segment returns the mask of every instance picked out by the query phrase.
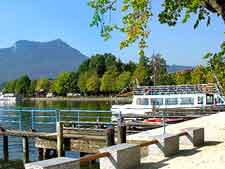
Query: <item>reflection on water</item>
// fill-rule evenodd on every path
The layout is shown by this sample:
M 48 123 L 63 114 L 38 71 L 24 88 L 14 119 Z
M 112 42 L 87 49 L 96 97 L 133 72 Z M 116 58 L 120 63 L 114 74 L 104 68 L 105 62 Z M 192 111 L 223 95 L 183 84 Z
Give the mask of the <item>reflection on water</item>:
M 53 112 L 35 112 L 33 116 L 31 112 L 2 112 L 0 109 L 0 126 L 7 128 L 16 129 L 27 130 L 34 127 L 37 131 L 45 131 L 50 132 L 55 131 L 55 122 L 57 121 L 58 115 Z M 0 106 L 1 108 L 24 109 L 24 108 L 29 109 L 67 109 L 100 110 L 110 110 L 112 102 L 88 102 L 66 101 L 25 101 L 16 104 L 15 106 L 9 105 Z M 0 161 L 0 169 L 22 169 L 23 167 L 22 161 L 20 161 L 22 158 L 22 142 L 21 138 L 9 137 L 9 156 L 10 160 L 15 160 L 8 162 Z M 33 161 L 37 160 L 37 151 L 33 144 L 34 140 L 29 138 L 30 158 Z M 76 114 L 66 112 L 63 114 L 61 114 L 61 120 L 67 120 L 65 119 L 73 120 L 77 120 Z M 66 155 L 72 157 L 78 157 L 80 154 L 73 152 L 67 152 Z M 0 158 L 2 159 L 3 154 L 2 151 L 2 139 L 0 139 Z M 109 117 L 112 115 L 108 114 L 103 116 L 102 120 L 107 119 L 103 117 Z M 96 115 L 92 113 L 85 113 L 85 116 Z M 84 118 L 80 117 L 80 120 L 85 120 Z M 91 118 L 87 120 L 96 120 Z M 83 168 L 88 168 L 87 166 Z
M 17 103 L 16 106 L 19 107 L 25 107 L 30 108 L 28 107 L 36 108 L 40 108 L 57 109 L 79 109 L 102 110 L 109 110 L 111 106 L 112 103 L 110 102 L 89 102 L 67 101 L 23 101 L 25 102 Z
M 23 162 L 20 160 L 16 160 L 7 162 L 0 160 L 0 169 L 24 169 Z

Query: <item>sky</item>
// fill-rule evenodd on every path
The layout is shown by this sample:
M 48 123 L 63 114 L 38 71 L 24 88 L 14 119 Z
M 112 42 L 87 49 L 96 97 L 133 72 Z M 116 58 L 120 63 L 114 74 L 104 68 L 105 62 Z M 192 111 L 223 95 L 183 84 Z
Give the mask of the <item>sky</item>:
M 87 6 L 87 0 L 5 0 L 1 0 L 0 5 L 0 20 L 1 24 L 0 29 L 0 48 L 4 48 L 12 46 L 17 40 L 48 41 L 59 38 L 80 51 L 89 57 L 97 53 L 101 53 L 110 52 L 114 54 L 125 62 L 130 60 L 137 61 L 139 57 L 137 54 L 137 46 L 135 45 L 123 50 L 119 50 L 119 42 L 123 39 L 123 35 L 120 33 L 113 33 L 113 38 L 106 42 L 100 37 L 100 32 L 99 28 L 94 28 L 89 26 L 93 12 L 94 11 Z M 161 53 L 166 60 L 168 64 L 172 64 L 192 66 L 204 63 L 203 56 L 207 51 L 219 51 L 219 46 L 225 38 L 225 25 L 221 18 L 213 16 L 211 25 L 208 28 L 203 22 L 195 31 L 193 28 L 194 18 L 186 24 L 178 23 L 177 26 L 172 28 L 165 25 L 160 24 L 157 19 L 157 15 L 160 10 L 160 0 L 154 1 L 153 0 L 152 9 L 155 14 L 149 24 L 151 34 L 148 40 L 149 47 L 146 51 L 146 56 L 151 56 L 153 52 L 156 53 Z M 116 16 L 112 16 L 112 22 L 118 22 L 120 17 Z

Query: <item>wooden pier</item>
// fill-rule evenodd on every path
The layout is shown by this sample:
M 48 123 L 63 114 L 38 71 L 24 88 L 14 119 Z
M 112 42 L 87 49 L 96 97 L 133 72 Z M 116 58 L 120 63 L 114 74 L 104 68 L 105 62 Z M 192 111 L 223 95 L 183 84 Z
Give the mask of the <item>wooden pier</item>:
M 166 126 L 165 122 L 161 124 L 128 121 L 122 121 L 122 119 L 117 123 L 111 122 L 106 122 L 106 118 L 109 121 L 109 115 L 110 111 L 104 111 L 74 110 L 14 110 L 9 109 L 1 111 L 8 112 L 17 112 L 14 116 L 19 115 L 18 125 L 19 124 L 18 130 L 12 130 L 3 127 L 5 126 L 0 127 L 0 136 L 2 136 L 3 142 L 3 159 L 6 161 L 10 160 L 8 147 L 9 147 L 9 137 L 18 137 L 22 138 L 23 154 L 24 163 L 27 163 L 29 160 L 29 139 L 34 139 L 34 144 L 38 151 L 38 156 L 39 160 L 48 159 L 54 157 L 60 157 L 64 156 L 65 151 L 71 151 L 80 152 L 82 156 L 88 154 L 93 154 L 98 153 L 99 149 L 117 144 L 125 143 L 128 135 L 138 133 L 144 130 L 147 130 L 163 126 Z M 35 131 L 36 130 L 29 130 L 23 131 L 21 127 L 21 112 L 31 112 L 31 123 L 32 128 L 35 128 L 37 124 L 43 124 L 52 125 L 52 128 L 56 123 L 56 132 L 51 133 Z M 184 117 L 188 119 L 197 118 L 207 114 L 177 114 L 169 113 L 162 116 L 161 114 L 137 115 L 127 115 L 122 117 L 125 118 L 135 118 L 139 119 L 152 118 L 179 118 Z M 85 113 L 90 113 L 93 112 L 95 113 L 88 118 L 92 121 L 80 121 L 88 117 Z M 70 120 L 78 120 L 76 121 L 62 121 L 63 113 L 66 118 Z M 38 119 L 42 119 L 45 118 L 47 122 L 38 121 Z M 106 112 L 107 116 L 99 116 L 100 114 Z M 49 117 L 55 121 L 47 121 Z M 43 112 L 49 113 L 43 116 Z M 71 114 L 67 115 L 68 111 Z M 100 122 L 100 117 L 103 119 Z M 96 119 L 92 118 L 96 116 Z
M 98 150 L 104 147 L 127 142 L 126 141 L 126 136 L 129 134 L 133 134 L 141 131 L 137 131 L 128 129 L 128 127 L 144 127 L 147 129 L 152 128 L 157 126 L 143 123 L 137 123 L 129 122 L 125 124 L 117 125 L 116 123 L 98 122 L 79 122 L 79 126 L 82 125 L 91 125 L 97 127 L 104 127 L 102 128 L 76 128 L 76 122 L 57 122 L 56 128 L 56 132 L 54 133 L 39 132 L 32 130 L 26 131 L 16 130 L 12 130 L 0 128 L 0 134 L 3 138 L 3 158 L 6 162 L 10 159 L 8 149 L 9 141 L 8 137 L 10 136 L 22 138 L 23 154 L 24 163 L 29 162 L 29 139 L 33 138 L 35 143 L 35 147 L 38 148 L 38 156 L 39 160 L 48 159 L 56 156 L 60 157 L 64 156 L 65 151 L 72 151 L 79 152 L 82 154 L 91 154 L 98 153 Z M 110 123 L 111 127 L 103 128 Z

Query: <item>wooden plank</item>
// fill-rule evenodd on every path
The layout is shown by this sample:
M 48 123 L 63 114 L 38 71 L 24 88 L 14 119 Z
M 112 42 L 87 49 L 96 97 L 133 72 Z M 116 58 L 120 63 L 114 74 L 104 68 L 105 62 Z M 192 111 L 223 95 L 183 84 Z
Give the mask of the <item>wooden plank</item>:
M 83 135 L 87 135 L 91 136 L 89 135 L 99 136 L 103 136 L 105 135 L 104 131 L 105 129 L 88 128 L 78 128 L 68 127 L 64 127 L 64 131 L 63 131 L 65 135 L 68 134 Z M 130 130 L 126 130 L 127 132 L 127 134 L 132 134 L 140 132 L 141 131 Z M 115 130 L 116 133 L 119 131 Z
M 97 153 L 99 149 L 104 147 L 106 146 L 105 141 L 88 140 L 73 140 L 72 138 L 71 143 L 71 151 L 76 151 L 90 153 Z
M 110 126 L 108 125 L 112 126 L 110 125 L 117 126 L 118 124 L 119 123 L 105 122 L 97 122 L 81 121 L 71 121 L 69 122 L 67 121 L 63 123 L 68 124 L 73 124 L 88 125 L 103 125 Z M 148 126 L 155 126 L 157 125 L 148 123 L 140 122 L 125 122 L 123 123 L 127 126 L 141 126 L 139 127 L 143 126 L 141 127 Z M 131 117 L 134 118 L 137 116 L 135 115 L 133 116 Z
M 99 140 L 80 139 L 79 139 L 65 139 L 64 142 L 65 150 L 70 151 L 74 151 L 90 153 L 97 153 L 100 148 L 102 148 L 106 146 L 105 139 Z M 56 140 L 52 140 L 40 138 L 36 139 L 35 140 L 35 145 L 37 148 L 52 149 L 56 149 L 57 145 Z
M 43 132 L 36 132 L 28 131 L 12 130 L 8 130 L 4 131 L 0 131 L 0 136 L 9 136 L 24 137 L 35 137 L 50 138 L 48 139 L 52 138 L 56 137 L 56 136 L 49 133 Z

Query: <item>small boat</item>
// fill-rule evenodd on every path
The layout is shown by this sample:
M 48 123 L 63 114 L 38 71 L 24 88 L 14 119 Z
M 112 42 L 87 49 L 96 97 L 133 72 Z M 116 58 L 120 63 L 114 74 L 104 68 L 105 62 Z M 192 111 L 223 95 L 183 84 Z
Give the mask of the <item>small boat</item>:
M 142 122 L 147 123 L 157 123 L 162 124 L 164 120 L 165 122 L 165 123 L 169 124 L 173 123 L 177 123 L 180 122 L 185 121 L 185 118 L 164 118 L 166 119 L 160 118 L 152 118 L 150 119 L 146 119 Z
M 14 95 L 16 94 L 10 93 L 4 93 L 6 94 L 0 93 L 0 106 L 9 105 L 14 105 L 18 99 L 19 98 Z

